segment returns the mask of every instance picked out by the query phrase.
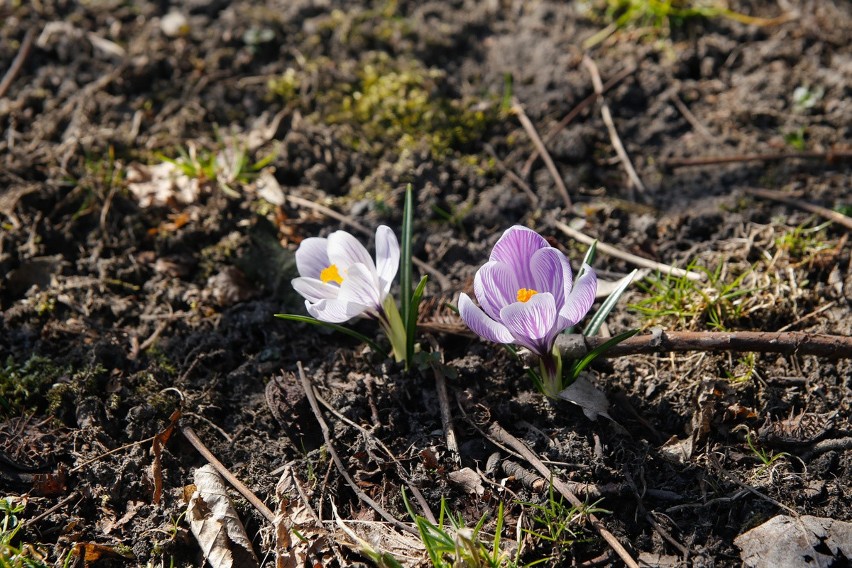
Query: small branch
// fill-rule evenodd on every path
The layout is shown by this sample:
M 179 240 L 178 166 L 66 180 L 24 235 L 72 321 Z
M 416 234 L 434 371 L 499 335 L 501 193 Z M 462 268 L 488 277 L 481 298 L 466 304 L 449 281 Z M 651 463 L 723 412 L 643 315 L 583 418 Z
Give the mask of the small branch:
M 653 334 L 635 336 L 622 342 L 603 353 L 602 357 L 617 357 L 629 355 L 693 351 L 728 351 L 812 355 L 834 359 L 841 358 L 852 358 L 852 337 L 803 332 L 673 332 L 662 331 Z M 563 357 L 573 359 L 581 358 L 589 352 L 604 343 L 609 338 L 587 337 L 578 334 L 562 335 L 557 336 L 556 345 Z
M 631 254 L 604 243 L 598 241 L 596 246 L 598 251 L 626 261 L 634 265 L 658 271 L 663 274 L 665 274 L 679 278 L 685 277 L 694 281 L 699 281 L 704 279 L 705 275 L 701 273 L 684 270 Z M 565 234 L 574 239 L 585 244 L 590 245 L 596 240 L 589 236 L 572 228 L 566 224 L 560 221 L 554 221 L 554 225 Z
M 584 54 L 582 61 L 590 73 L 594 89 L 599 98 L 601 114 L 603 120 L 608 130 L 611 142 L 634 187 L 641 192 L 645 192 L 645 187 L 634 168 L 616 130 L 610 109 L 603 95 L 603 86 L 599 72 L 597 67 L 593 60 Z
M 286 199 L 295 205 L 310 208 L 336 220 L 354 229 L 368 237 L 374 234 L 370 229 L 354 220 L 330 208 L 315 202 L 292 195 L 287 195 Z M 442 290 L 447 290 L 451 289 L 452 285 L 449 279 L 434 267 L 427 263 L 415 257 L 412 257 L 412 262 L 421 269 L 435 277 Z
M 275 514 L 246 486 L 227 469 L 212 453 L 203 443 L 191 427 L 187 426 L 181 425 L 180 430 L 183 435 L 193 446 L 217 471 L 223 477 L 271 523 L 275 523 Z
M 697 118 L 680 98 L 676 92 L 671 92 L 669 98 L 671 101 L 684 117 L 697 132 L 705 138 L 709 140 L 713 140 L 715 139 L 713 135 Z
M 561 176 L 545 146 L 534 126 L 525 113 L 524 109 L 516 99 L 513 99 L 513 103 L 511 110 L 518 118 L 521 124 L 529 136 L 543 160 L 554 181 L 567 209 L 572 210 L 573 206 L 567 189 Z
M 540 459 L 522 442 L 505 430 L 498 423 L 493 422 L 488 429 L 489 434 L 499 441 L 509 446 L 519 453 L 545 478 L 551 480 L 553 487 L 575 507 L 582 510 L 585 505 L 570 489 L 567 485 L 554 475 Z M 639 566 L 622 545 L 594 514 L 588 513 L 588 519 L 598 533 L 612 548 L 629 568 L 639 568 Z
M 34 29 L 30 28 L 26 33 L 24 38 L 20 46 L 19 50 L 9 68 L 0 82 L 0 98 L 4 97 L 19 72 L 30 52 L 35 35 Z
M 349 474 L 333 446 L 329 428 L 323 417 L 312 387 L 304 371 L 300 360 L 297 364 L 300 381 L 310 406 L 321 429 L 324 439 L 326 448 L 338 471 L 358 498 L 373 509 L 384 519 L 399 529 L 418 536 L 418 531 L 395 518 L 365 493 L 355 482 Z
M 556 134 L 568 126 L 577 116 L 598 99 L 600 95 L 594 92 L 579 103 L 564 117 L 552 128 L 547 132 L 543 138 L 544 145 L 548 144 L 555 138 Z M 637 66 L 630 66 L 623 70 L 603 85 L 601 94 L 604 94 L 617 84 L 636 71 Z M 526 177 L 529 173 L 535 160 L 540 156 L 536 149 L 530 155 L 521 170 L 521 175 Z
M 517 174 L 507 166 L 503 160 L 499 157 L 494 149 L 491 145 L 486 143 L 483 148 L 491 155 L 499 169 L 514 183 L 526 194 L 530 201 L 531 205 L 534 209 L 538 208 L 539 201 L 538 197 L 529 185 Z
M 830 209 L 803 201 L 784 194 L 780 192 L 758 188 L 745 188 L 745 193 L 759 197 L 784 203 L 821 216 L 831 221 L 842 225 L 848 229 L 852 230 L 852 218 Z
M 768 154 L 748 154 L 735 156 L 719 157 L 678 158 L 662 161 L 660 166 L 664 169 L 670 169 L 682 167 L 688 167 L 737 163 L 753 161 L 781 161 L 793 159 L 804 159 L 825 160 L 829 165 L 840 161 L 852 159 L 852 151 L 831 151 L 826 152 L 795 152 Z

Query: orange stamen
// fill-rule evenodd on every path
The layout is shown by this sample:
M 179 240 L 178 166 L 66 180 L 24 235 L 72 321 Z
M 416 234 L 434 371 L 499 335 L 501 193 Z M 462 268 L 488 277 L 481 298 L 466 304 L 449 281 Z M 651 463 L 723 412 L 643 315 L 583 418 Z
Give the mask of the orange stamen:
M 338 284 L 338 285 L 342 285 L 343 279 L 339 272 L 337 267 L 335 264 L 331 264 L 320 272 L 320 280 L 324 283 L 334 282 Z
M 526 302 L 534 295 L 538 293 L 536 290 L 532 289 L 524 288 L 520 288 L 517 293 L 517 300 L 520 302 Z

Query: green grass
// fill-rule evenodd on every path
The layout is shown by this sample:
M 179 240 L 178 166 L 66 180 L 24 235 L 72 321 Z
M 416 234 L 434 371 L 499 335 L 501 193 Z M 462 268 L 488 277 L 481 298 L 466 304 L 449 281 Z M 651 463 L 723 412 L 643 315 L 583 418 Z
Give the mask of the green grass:
M 18 515 L 24 511 L 26 505 L 22 502 L 16 502 L 11 498 L 7 497 L 0 500 L 0 514 L 2 514 L 2 521 L 0 521 L 0 568 L 47 568 L 47 564 L 43 561 L 46 557 L 46 552 L 42 550 L 36 545 L 20 541 L 17 537 L 21 527 Z
M 611 513 L 597 506 L 598 502 L 577 507 L 565 503 L 562 495 L 557 495 L 551 482 L 547 499 L 543 504 L 531 503 L 520 503 L 529 508 L 532 525 L 521 530 L 534 542 L 532 548 L 540 557 L 522 565 L 526 567 L 544 565 L 550 566 L 566 558 L 568 552 L 574 545 L 592 540 L 592 536 L 583 528 L 589 515 L 597 513 Z
M 754 266 L 735 276 L 729 273 L 726 262 L 720 262 L 712 271 L 692 261 L 687 267 L 688 271 L 705 273 L 706 279 L 702 282 L 669 275 L 652 277 L 636 284 L 648 296 L 629 307 L 648 317 L 649 325 L 675 320 L 679 329 L 703 329 L 728 330 L 742 323 L 750 308 L 757 303 L 762 288 L 757 286 L 751 287 L 745 283 Z

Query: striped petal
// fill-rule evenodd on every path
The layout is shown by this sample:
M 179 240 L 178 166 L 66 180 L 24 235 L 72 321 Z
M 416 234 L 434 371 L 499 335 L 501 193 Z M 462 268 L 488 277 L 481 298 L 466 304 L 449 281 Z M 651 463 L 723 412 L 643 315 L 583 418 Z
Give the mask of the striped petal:
M 339 286 L 329 283 L 324 283 L 320 280 L 314 278 L 302 277 L 292 279 L 291 284 L 295 290 L 310 302 L 317 302 L 321 300 L 337 298 L 339 291 Z
M 500 321 L 500 310 L 507 305 L 517 302 L 518 282 L 509 265 L 499 262 L 492 262 L 485 263 L 477 272 L 474 279 L 474 293 L 482 308 L 491 318 Z
M 490 260 L 504 263 L 510 266 L 520 287 L 534 288 L 534 280 L 529 266 L 530 260 L 536 251 L 549 246 L 546 240 L 533 230 L 516 225 L 505 231 L 492 250 Z
M 344 323 L 360 315 L 366 311 L 369 307 L 360 304 L 338 300 L 322 300 L 315 303 L 306 302 L 307 311 L 313 317 L 321 321 L 332 323 Z
M 560 315 L 568 320 L 565 327 L 569 327 L 574 325 L 585 317 L 594 302 L 597 289 L 597 280 L 596 275 L 592 268 L 588 265 L 584 264 L 582 269 L 584 273 L 576 282 L 573 288 L 567 296 L 563 307 L 561 308 Z
M 470 329 L 482 338 L 492 342 L 505 344 L 514 342 L 513 336 L 506 327 L 490 318 L 485 312 L 474 304 L 467 294 L 461 293 L 459 299 L 458 306 L 460 315 Z
M 380 288 L 385 296 L 389 293 L 392 283 L 398 271 L 400 263 L 400 248 L 397 238 L 391 229 L 384 225 L 380 225 L 376 231 L 376 265 Z
M 315 237 L 311 237 L 303 240 L 300 244 L 295 254 L 295 258 L 298 272 L 301 276 L 318 279 L 322 270 L 329 266 L 330 262 L 327 254 L 328 240 L 324 238 Z
M 337 265 L 341 272 L 352 265 L 361 264 L 375 271 L 375 262 L 370 256 L 366 248 L 356 238 L 346 231 L 335 231 L 329 235 L 327 251 L 329 262 Z
M 545 292 L 533 295 L 527 302 L 517 302 L 505 307 L 501 312 L 501 320 L 519 344 L 523 345 L 541 357 L 552 349 L 552 339 L 557 317 L 556 308 L 552 294 Z
M 534 289 L 540 292 L 550 292 L 553 296 L 557 311 L 564 305 L 565 289 L 564 283 L 566 271 L 570 278 L 571 271 L 569 262 L 563 253 L 552 247 L 537 250 L 530 259 L 530 267 L 534 282 Z
M 359 263 L 349 266 L 347 269 L 337 297 L 341 301 L 361 305 L 380 310 L 382 300 L 380 291 L 377 287 L 374 275 L 368 267 Z

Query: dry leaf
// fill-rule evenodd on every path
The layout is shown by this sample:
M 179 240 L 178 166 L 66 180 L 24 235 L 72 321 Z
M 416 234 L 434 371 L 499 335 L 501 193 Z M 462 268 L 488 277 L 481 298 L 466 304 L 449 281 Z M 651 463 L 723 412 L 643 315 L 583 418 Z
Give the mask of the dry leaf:
M 137 198 L 141 207 L 148 207 L 158 205 L 190 204 L 196 201 L 201 191 L 200 182 L 197 178 L 191 178 L 182 172 L 178 166 L 170 162 L 163 162 L 155 165 L 130 164 L 127 169 L 128 190 Z
M 196 470 L 194 477 L 196 490 L 190 499 L 187 509 L 187 517 L 192 532 L 202 549 L 205 558 L 213 568 L 250 567 L 259 565 L 244 528 L 229 500 L 224 482 L 214 468 L 208 464 Z
M 299 498 L 299 492 L 291 465 L 287 463 L 276 487 L 276 494 L 279 504 L 275 519 L 276 543 L 276 568 L 295 568 L 310 565 L 308 559 L 319 554 L 326 544 L 325 539 L 326 530 L 321 527 L 308 507 Z M 294 532 L 298 532 L 302 539 L 295 537 Z
M 468 467 L 466 467 L 456 471 L 451 472 L 447 475 L 450 481 L 461 486 L 467 493 L 474 493 L 478 496 L 485 494 L 485 488 L 480 477 L 475 471 Z
M 806 566 L 817 568 L 845 565 L 852 556 L 852 523 L 836 520 L 805 515 L 797 518 L 784 515 L 778 515 L 759 526 L 744 533 L 733 541 L 741 550 L 741 558 L 745 566 L 753 568 L 780 568 Z
M 595 421 L 598 416 L 603 416 L 615 422 L 608 413 L 609 402 L 605 394 L 594 386 L 584 375 L 580 375 L 572 384 L 558 394 L 559 398 L 575 404 L 581 408 L 583 412 L 590 420 Z
M 170 424 L 161 432 L 154 437 L 151 450 L 153 457 L 150 474 L 154 484 L 154 488 L 152 501 L 156 506 L 160 503 L 162 492 L 162 468 L 161 461 L 162 447 L 166 444 L 174 430 L 178 421 L 181 416 L 180 410 L 175 410 L 170 417 Z

